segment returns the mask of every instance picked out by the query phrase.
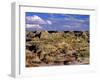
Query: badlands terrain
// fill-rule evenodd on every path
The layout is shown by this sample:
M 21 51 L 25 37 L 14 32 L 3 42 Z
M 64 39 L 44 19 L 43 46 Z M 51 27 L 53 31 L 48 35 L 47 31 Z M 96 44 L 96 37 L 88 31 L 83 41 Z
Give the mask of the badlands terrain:
M 34 67 L 47 66 L 70 65 L 85 65 L 89 64 L 89 54 L 90 56 L 89 47 L 89 42 L 90 44 L 89 37 L 89 31 L 26 31 L 26 57 L 25 61 L 26 59 L 26 65 L 24 66 L 29 67 Z

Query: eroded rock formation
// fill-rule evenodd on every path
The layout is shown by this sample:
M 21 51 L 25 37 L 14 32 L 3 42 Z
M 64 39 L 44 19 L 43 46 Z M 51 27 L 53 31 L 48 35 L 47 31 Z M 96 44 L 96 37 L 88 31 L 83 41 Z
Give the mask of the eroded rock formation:
M 43 66 L 60 65 L 68 65 L 77 64 L 75 65 L 82 64 L 89 64 L 89 32 L 87 31 L 81 32 L 83 31 L 70 31 L 72 32 L 66 31 L 61 32 L 53 31 L 32 31 L 34 32 L 30 31 L 31 32 L 27 31 L 26 34 L 26 67 L 36 67 Z

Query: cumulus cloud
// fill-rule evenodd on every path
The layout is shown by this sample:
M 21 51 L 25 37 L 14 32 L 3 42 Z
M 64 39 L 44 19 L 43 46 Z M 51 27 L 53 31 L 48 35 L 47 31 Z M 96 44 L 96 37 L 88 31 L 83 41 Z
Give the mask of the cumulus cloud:
M 43 30 L 47 27 L 45 26 L 52 25 L 52 22 L 49 20 L 45 20 L 40 17 L 36 15 L 32 15 L 34 16 L 27 16 L 26 19 L 26 28 L 29 28 L 35 30 L 39 30 L 37 29 L 42 30 L 43 28 Z
M 26 19 L 26 24 L 46 24 L 46 22 L 40 17 L 36 15 L 32 16 L 27 16 Z

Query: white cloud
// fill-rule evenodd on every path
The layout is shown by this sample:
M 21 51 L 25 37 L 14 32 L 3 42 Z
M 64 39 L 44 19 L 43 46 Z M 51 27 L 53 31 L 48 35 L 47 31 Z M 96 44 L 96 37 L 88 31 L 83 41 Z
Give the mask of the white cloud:
M 36 15 L 32 16 L 27 16 L 26 19 L 26 24 L 31 24 L 29 23 L 34 24 L 38 24 L 42 25 L 45 24 L 52 25 L 52 22 L 49 20 L 44 20 L 40 17 Z
M 26 27 L 29 28 L 37 28 L 42 29 L 42 27 L 38 24 L 27 24 Z
M 29 22 L 33 23 L 42 24 L 46 24 L 45 20 L 44 20 L 40 17 L 36 15 L 32 16 L 27 16 L 26 19 L 26 23 L 31 23 Z
M 52 25 L 52 22 L 49 20 L 45 21 L 50 25 Z

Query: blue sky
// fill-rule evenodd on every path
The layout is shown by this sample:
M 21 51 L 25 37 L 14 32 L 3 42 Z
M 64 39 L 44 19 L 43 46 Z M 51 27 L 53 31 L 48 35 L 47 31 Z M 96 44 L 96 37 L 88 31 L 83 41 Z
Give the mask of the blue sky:
M 30 12 L 26 12 L 25 16 L 26 18 L 26 29 L 29 30 L 41 30 L 56 31 L 88 31 L 89 29 L 89 17 L 91 16 L 87 15 L 73 14 L 65 14 L 51 13 L 40 13 Z

